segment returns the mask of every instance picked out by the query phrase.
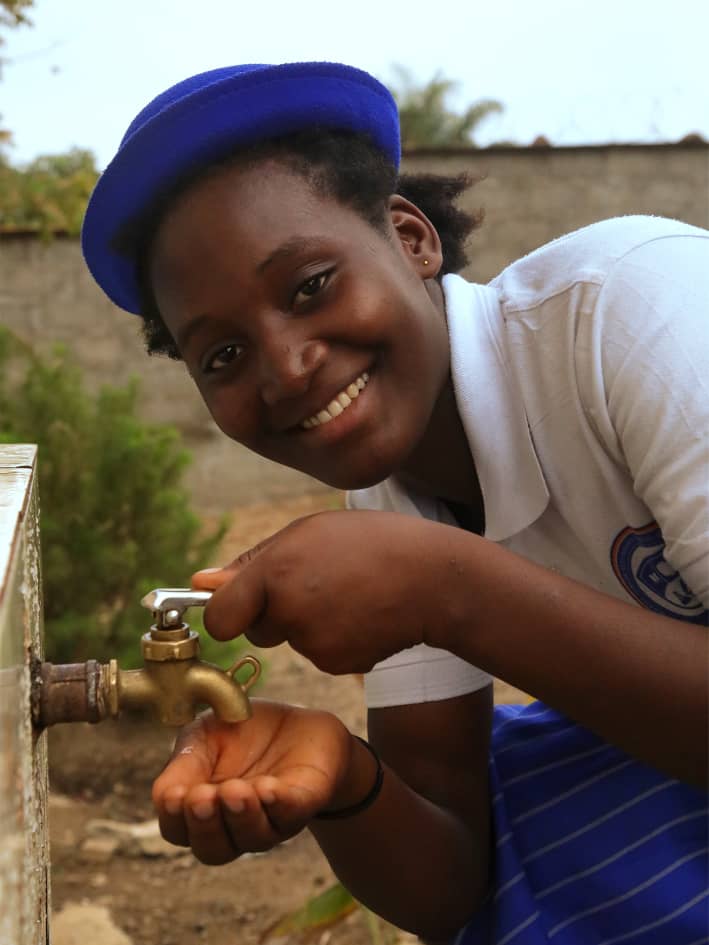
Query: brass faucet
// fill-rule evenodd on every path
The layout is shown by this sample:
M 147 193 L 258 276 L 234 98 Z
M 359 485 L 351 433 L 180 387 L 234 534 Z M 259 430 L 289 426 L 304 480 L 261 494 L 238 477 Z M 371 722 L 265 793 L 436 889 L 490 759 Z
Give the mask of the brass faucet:
M 183 619 L 185 609 L 205 605 L 211 596 L 211 592 L 177 588 L 158 588 L 147 594 L 140 602 L 153 613 L 155 622 L 140 640 L 145 667 L 134 670 L 122 670 L 114 658 L 104 665 L 92 660 L 77 664 L 55 664 L 38 661 L 33 667 L 32 698 L 33 719 L 36 726 L 42 728 L 59 722 L 82 721 L 97 722 L 118 716 L 122 709 L 149 708 L 162 724 L 180 726 L 194 719 L 198 706 L 209 705 L 221 721 L 240 722 L 252 716 L 247 692 L 260 676 L 261 665 L 254 656 L 244 656 L 225 671 L 199 659 L 199 636 Z M 252 674 L 242 684 L 235 679 L 236 671 L 247 665 L 252 667 Z

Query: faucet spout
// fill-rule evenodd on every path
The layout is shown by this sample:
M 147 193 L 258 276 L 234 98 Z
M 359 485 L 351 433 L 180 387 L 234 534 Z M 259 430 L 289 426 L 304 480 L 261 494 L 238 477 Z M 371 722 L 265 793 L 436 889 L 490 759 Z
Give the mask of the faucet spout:
M 250 703 L 244 690 L 234 679 L 231 673 L 227 673 L 208 663 L 196 662 L 189 667 L 185 675 L 185 689 L 194 704 L 209 704 L 221 722 L 239 722 L 249 719 L 252 714 Z
M 177 726 L 186 724 L 193 719 L 199 706 L 209 705 L 222 722 L 241 722 L 251 717 L 251 707 L 245 691 L 256 681 L 261 665 L 252 657 L 245 657 L 227 671 L 197 659 L 158 661 L 146 661 L 145 668 L 134 670 L 119 670 L 117 681 L 117 708 L 149 708 L 163 724 Z M 232 677 L 236 670 L 247 663 L 255 670 L 243 686 Z

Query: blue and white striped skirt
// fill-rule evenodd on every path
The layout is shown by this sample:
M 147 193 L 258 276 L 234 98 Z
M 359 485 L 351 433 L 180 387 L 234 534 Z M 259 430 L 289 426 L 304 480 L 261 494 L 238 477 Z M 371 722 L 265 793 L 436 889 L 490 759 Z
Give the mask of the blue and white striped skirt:
M 491 895 L 482 909 L 457 937 L 455 945 L 700 945 L 709 943 L 709 823 L 706 795 L 637 762 L 562 715 L 537 702 L 527 706 L 499 706 L 495 708 L 490 769 L 495 847 Z

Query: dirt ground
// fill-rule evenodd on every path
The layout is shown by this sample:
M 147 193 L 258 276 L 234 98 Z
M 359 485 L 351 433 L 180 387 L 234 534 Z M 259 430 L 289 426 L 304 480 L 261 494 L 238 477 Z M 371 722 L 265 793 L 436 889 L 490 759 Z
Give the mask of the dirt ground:
M 131 825 L 153 819 L 149 787 L 169 756 L 173 734 L 164 728 L 142 721 L 121 720 L 98 725 L 55 726 L 49 733 L 50 780 L 51 890 L 54 916 L 76 903 L 103 907 L 131 945 L 256 945 L 280 918 L 335 882 L 329 866 L 307 831 L 269 853 L 244 857 L 223 867 L 208 867 L 197 862 L 187 850 L 168 857 L 162 849 L 134 849 L 95 837 L 97 819 Z M 364 733 L 365 715 L 361 683 L 356 677 L 328 677 L 284 646 L 262 654 L 268 666 L 259 694 L 274 699 L 321 707 L 336 713 L 354 732 Z M 339 506 L 339 496 L 324 494 L 237 509 L 234 524 L 223 549 L 224 561 L 299 516 Z M 317 934 L 313 941 L 321 945 L 371 945 L 372 939 L 361 909 L 356 911 L 341 923 Z M 521 694 L 504 686 L 498 686 L 497 701 L 517 701 Z M 62 927 L 62 940 L 83 945 L 87 937 L 68 936 Z M 92 945 L 103 945 L 94 934 L 89 936 Z M 411 937 L 399 935 L 399 941 L 412 941 Z

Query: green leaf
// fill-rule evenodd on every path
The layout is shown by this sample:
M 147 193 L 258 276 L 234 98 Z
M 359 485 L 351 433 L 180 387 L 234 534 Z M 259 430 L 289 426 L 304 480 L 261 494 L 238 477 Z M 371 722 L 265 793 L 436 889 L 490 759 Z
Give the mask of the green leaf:
M 448 107 L 448 98 L 459 86 L 459 82 L 445 78 L 439 71 L 424 85 L 417 84 L 409 70 L 400 65 L 394 65 L 396 77 L 393 92 L 399 110 L 402 147 L 406 149 L 423 148 L 474 147 L 474 136 L 479 126 L 489 115 L 503 111 L 503 105 L 495 100 L 485 99 L 474 102 L 461 113 Z
M 386 922 L 370 910 L 362 906 L 362 911 L 369 934 L 372 945 L 396 945 L 398 938 L 398 933 L 395 927 Z
M 344 887 L 338 882 L 310 900 L 303 906 L 280 920 L 262 935 L 261 942 L 273 941 L 280 938 L 290 942 L 305 941 L 315 933 L 339 922 L 359 907 L 359 904 Z
M 49 240 L 57 231 L 78 236 L 87 202 L 98 177 L 94 156 L 90 151 L 75 148 L 65 154 L 40 156 L 27 165 L 15 167 L 0 153 L 0 228 L 7 230 L 32 230 Z

